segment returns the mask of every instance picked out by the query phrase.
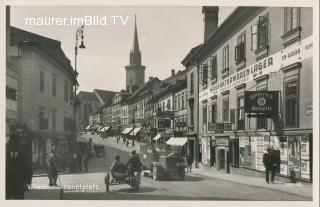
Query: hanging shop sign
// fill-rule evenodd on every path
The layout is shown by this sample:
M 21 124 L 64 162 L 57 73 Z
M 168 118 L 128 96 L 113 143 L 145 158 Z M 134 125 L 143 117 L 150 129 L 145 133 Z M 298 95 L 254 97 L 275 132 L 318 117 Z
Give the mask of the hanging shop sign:
M 278 113 L 279 97 L 279 92 L 277 91 L 245 91 L 245 113 L 258 113 L 269 115 L 276 114 Z
M 204 90 L 199 93 L 199 103 L 213 96 L 218 95 L 223 92 L 231 89 L 244 83 L 254 80 L 254 79 L 270 73 L 279 71 L 280 69 L 296 62 L 300 62 L 308 58 L 313 56 L 312 49 L 313 48 L 312 35 L 304 39 L 291 46 L 277 52 L 270 56 L 265 58 L 250 66 L 234 74 L 233 74 L 219 82 L 210 86 Z
M 211 138 L 209 137 L 205 137 L 201 139 L 202 143 L 202 163 L 208 166 L 212 165 L 211 164 L 211 159 L 210 148 L 210 144 Z

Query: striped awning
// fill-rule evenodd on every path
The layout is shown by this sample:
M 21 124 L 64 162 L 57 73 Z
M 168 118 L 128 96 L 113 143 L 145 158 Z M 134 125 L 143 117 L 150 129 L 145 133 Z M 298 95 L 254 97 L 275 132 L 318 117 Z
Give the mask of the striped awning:
M 166 144 L 174 146 L 183 146 L 187 141 L 187 137 L 171 137 L 166 143 Z
M 132 135 L 136 135 L 138 133 L 140 133 L 138 132 L 142 129 L 140 128 L 136 128 L 129 134 Z
M 97 130 L 98 132 L 103 131 L 101 130 L 105 127 L 103 126 L 99 126 Z
M 125 135 L 130 133 L 132 131 L 133 127 L 128 128 L 124 129 L 121 133 Z

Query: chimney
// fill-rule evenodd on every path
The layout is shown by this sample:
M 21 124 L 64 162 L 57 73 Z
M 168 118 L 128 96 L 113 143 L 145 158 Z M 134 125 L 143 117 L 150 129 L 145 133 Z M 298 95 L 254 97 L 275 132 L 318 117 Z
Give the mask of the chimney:
M 175 76 L 175 69 L 171 69 L 171 77 Z
M 217 6 L 204 6 L 202 9 L 204 25 L 204 42 L 208 41 L 207 40 L 211 35 L 213 33 L 217 30 L 218 26 L 218 17 L 219 7 Z

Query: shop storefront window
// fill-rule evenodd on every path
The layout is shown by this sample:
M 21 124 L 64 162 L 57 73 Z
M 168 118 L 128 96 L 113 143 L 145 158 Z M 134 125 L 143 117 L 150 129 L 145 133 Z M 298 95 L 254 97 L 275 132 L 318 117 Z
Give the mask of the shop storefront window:
M 308 135 L 304 136 L 255 136 L 239 137 L 239 143 L 240 165 L 242 167 L 253 169 L 261 171 L 265 171 L 263 163 L 263 155 L 266 151 L 267 146 L 271 148 L 273 153 L 280 159 L 280 165 L 276 171 L 278 173 L 285 176 L 291 176 L 293 175 L 297 178 L 310 179 L 310 149 L 309 136 Z
M 292 171 L 293 172 L 294 172 L 296 177 L 300 177 L 300 161 L 301 157 L 300 146 L 300 137 L 298 136 L 289 136 L 288 139 L 288 169 L 291 176 Z

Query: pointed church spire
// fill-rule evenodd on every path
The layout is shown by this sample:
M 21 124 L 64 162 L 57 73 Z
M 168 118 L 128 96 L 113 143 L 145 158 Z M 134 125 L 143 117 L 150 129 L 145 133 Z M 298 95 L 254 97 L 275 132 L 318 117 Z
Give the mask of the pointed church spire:
M 141 65 L 141 54 L 139 48 L 138 36 L 136 20 L 136 14 L 135 17 L 135 21 L 134 34 L 133 45 L 132 49 L 130 53 L 130 65 Z
M 133 50 L 133 52 L 140 52 L 139 49 L 138 35 L 137 31 L 136 16 L 135 14 L 135 22 L 134 35 Z

